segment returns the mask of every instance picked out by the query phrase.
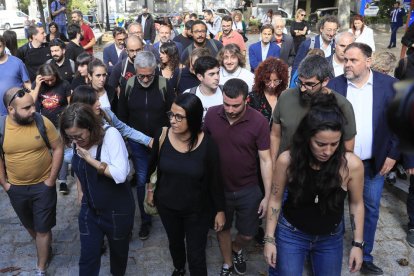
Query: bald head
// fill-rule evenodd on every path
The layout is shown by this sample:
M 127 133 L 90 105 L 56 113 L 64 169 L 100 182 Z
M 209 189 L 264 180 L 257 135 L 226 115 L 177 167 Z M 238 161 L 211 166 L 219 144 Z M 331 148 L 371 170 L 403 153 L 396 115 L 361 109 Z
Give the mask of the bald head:
M 133 35 L 131 36 L 129 36 L 126 40 L 126 47 L 130 49 L 132 48 L 130 47 L 143 47 L 143 43 L 141 38 L 137 36 Z
M 6 109 L 9 105 L 9 104 L 13 97 L 18 91 L 22 89 L 22 88 L 17 87 L 13 87 L 6 91 L 6 92 L 3 96 L 3 102 Z M 13 101 L 12 104 L 13 106 Z
M 335 58 L 337 62 L 343 63 L 344 59 L 345 48 L 349 45 L 353 43 L 355 40 L 355 36 L 351 33 L 346 31 L 340 33 L 336 35 L 335 44 Z

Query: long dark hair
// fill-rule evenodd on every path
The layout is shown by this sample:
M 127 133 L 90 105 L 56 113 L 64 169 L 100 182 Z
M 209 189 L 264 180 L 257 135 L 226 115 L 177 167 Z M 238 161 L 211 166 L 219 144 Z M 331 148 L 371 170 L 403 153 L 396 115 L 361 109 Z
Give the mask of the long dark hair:
M 174 102 L 176 105 L 184 109 L 186 113 L 186 118 L 189 130 L 191 134 L 188 145 L 188 153 L 197 145 L 198 141 L 198 135 L 201 131 L 202 123 L 203 111 L 203 107 L 201 101 L 198 97 L 193 94 L 188 93 L 184 93 L 177 96 Z
M 63 80 L 59 73 L 58 69 L 57 68 L 54 64 L 48 63 L 46 64 L 42 64 L 39 68 L 37 72 L 37 75 L 46 76 L 55 76 L 56 78 L 56 82 L 55 86 L 61 82 Z
M 319 195 L 327 200 L 322 201 L 319 205 L 323 214 L 328 210 L 338 210 L 341 206 L 341 187 L 343 180 L 340 171 L 343 166 L 348 170 L 345 155 L 346 152 L 343 138 L 345 118 L 337 103 L 335 95 L 331 93 L 317 93 L 312 97 L 311 108 L 307 115 L 303 119 L 300 123 L 293 137 L 290 152 L 291 160 L 288 169 L 288 188 L 289 194 L 293 199 L 293 203 L 296 204 L 304 197 L 304 188 L 312 181 L 316 185 Z M 328 161 L 324 162 L 319 162 L 314 156 L 310 148 L 310 142 L 311 138 L 321 131 L 325 130 L 338 131 L 342 132 L 338 147 Z M 314 180 L 311 175 L 313 165 L 319 167 L 318 179 Z
M 15 32 L 11 30 L 6 30 L 5 32 L 4 30 L 3 36 L 5 41 L 5 45 L 9 50 L 12 55 L 15 56 L 17 55 L 17 51 L 18 47 L 17 38 L 16 32 Z
M 177 47 L 174 42 L 170 41 L 162 44 L 159 49 L 160 53 L 163 53 L 169 56 L 169 60 L 167 64 L 160 63 L 160 67 L 161 69 L 165 69 L 167 67 L 171 67 L 169 68 L 173 71 L 177 68 L 178 68 L 180 62 L 179 59 L 179 53 Z

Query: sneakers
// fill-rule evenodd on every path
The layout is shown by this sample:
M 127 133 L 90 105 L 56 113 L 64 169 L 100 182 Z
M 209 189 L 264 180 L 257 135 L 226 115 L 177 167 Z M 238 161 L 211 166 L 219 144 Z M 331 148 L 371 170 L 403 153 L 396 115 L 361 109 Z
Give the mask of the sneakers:
M 409 229 L 407 235 L 406 240 L 411 247 L 414 247 L 414 229 Z
M 184 269 L 175 269 L 172 274 L 172 276 L 184 276 L 186 272 L 186 270 Z
M 145 240 L 149 238 L 150 232 L 151 223 L 142 223 L 140 228 L 139 233 L 138 235 L 140 240 Z
M 34 275 L 37 276 L 46 276 L 46 271 L 42 271 L 38 269 L 37 268 Z
M 59 192 L 64 195 L 66 195 L 70 192 L 69 191 L 68 187 L 66 183 L 62 182 L 61 184 L 60 182 Z
M 234 269 L 238 275 L 244 275 L 246 272 L 246 261 L 243 254 L 242 250 L 238 251 L 240 252 L 236 252 L 232 251 L 233 259 L 233 263 Z
M 389 172 L 386 176 L 385 180 L 388 184 L 393 185 L 397 184 L 396 183 L 396 173 L 394 172 Z
M 226 267 L 227 268 L 223 267 L 222 268 L 220 274 L 220 276 L 230 276 L 234 274 L 232 274 L 234 266 L 233 268 L 233 266 L 228 268 Z

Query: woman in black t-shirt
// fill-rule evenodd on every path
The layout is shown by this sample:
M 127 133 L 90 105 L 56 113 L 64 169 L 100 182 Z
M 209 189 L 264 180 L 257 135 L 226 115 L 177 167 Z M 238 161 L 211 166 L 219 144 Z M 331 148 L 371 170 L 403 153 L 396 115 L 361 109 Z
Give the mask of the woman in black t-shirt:
M 301 122 L 293 138 L 290 150 L 283 152 L 276 161 L 272 185 L 272 193 L 269 201 L 266 230 L 264 255 L 269 266 L 269 275 L 302 275 L 304 263 L 306 256 L 310 255 L 312 270 L 317 275 L 328 275 L 332 276 L 341 275 L 342 264 L 344 225 L 343 218 L 344 212 L 344 201 L 347 193 L 349 197 L 349 210 L 353 235 L 353 240 L 349 258 L 349 266 L 350 272 L 355 272 L 360 269 L 363 259 L 363 238 L 364 216 L 363 192 L 364 170 L 363 164 L 357 156 L 350 152 L 346 152 L 343 137 L 343 130 L 344 118 L 337 104 L 335 95 L 321 93 L 313 97 L 310 111 Z M 289 194 L 282 207 L 282 203 L 285 186 Z
M 295 20 L 291 23 L 290 31 L 294 41 L 295 51 L 297 52 L 300 45 L 305 39 L 306 41 L 306 35 L 308 34 L 310 27 L 309 29 L 309 24 L 305 21 L 306 11 L 302 9 L 298 9 L 296 12 L 295 16 Z

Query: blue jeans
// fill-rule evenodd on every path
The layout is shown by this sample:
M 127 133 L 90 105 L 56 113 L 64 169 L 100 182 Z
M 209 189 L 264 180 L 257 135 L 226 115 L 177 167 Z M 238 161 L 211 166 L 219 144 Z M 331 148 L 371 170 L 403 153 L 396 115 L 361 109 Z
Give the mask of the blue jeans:
M 407 213 L 409 218 L 408 229 L 414 229 L 414 175 L 412 175 L 410 176 L 410 180 L 409 193 L 407 199 Z
M 310 255 L 311 266 L 313 275 L 317 276 L 321 275 L 340 276 L 341 272 L 343 249 L 344 223 L 342 221 L 332 233 L 328 235 L 310 235 L 299 230 L 289 223 L 281 213 L 276 231 L 277 256 L 276 265 L 276 269 L 269 267 L 269 276 L 274 276 L 278 275 L 283 276 L 287 275 L 292 276 L 301 276 L 303 273 L 303 269 L 306 257 Z
M 379 216 L 380 201 L 384 184 L 384 176 L 375 173 L 375 170 L 373 162 L 368 162 L 364 161 L 364 187 L 363 196 L 365 209 L 364 228 L 364 243 L 365 241 L 363 261 L 373 262 L 373 258 L 371 254 L 373 248 L 376 229 Z
M 132 159 L 135 171 L 137 184 L 137 191 L 138 205 L 140 210 L 141 218 L 142 223 L 151 223 L 151 216 L 145 213 L 143 204 L 145 197 L 145 190 L 147 174 L 149 158 L 150 152 L 147 147 L 139 143 L 135 142 L 131 140 L 128 140 L 128 144 L 129 144 L 132 156 Z
M 391 36 L 389 45 L 392 46 L 396 46 L 396 40 L 397 32 L 399 28 L 400 27 L 396 24 L 398 23 L 391 23 Z
M 63 34 L 66 38 L 67 36 L 67 28 L 66 24 L 62 25 L 58 25 L 59 33 Z

